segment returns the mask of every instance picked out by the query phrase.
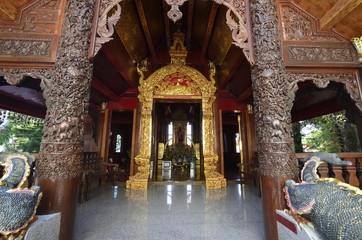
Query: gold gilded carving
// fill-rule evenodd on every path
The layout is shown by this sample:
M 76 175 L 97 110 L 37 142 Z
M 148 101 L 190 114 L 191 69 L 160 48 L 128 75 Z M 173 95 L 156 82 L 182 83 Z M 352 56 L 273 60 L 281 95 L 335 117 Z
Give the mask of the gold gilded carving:
M 159 144 L 158 142 L 158 159 L 162 159 L 164 155 L 165 145 L 165 144 L 160 142 Z
M 362 64 L 362 35 L 360 38 L 356 37 L 352 38 L 351 41 L 356 50 L 358 54 L 358 59 L 360 64 Z
M 170 75 L 166 77 L 165 81 L 161 82 L 161 84 L 155 88 L 154 92 L 155 98 L 157 94 L 158 95 L 164 95 L 168 96 L 177 95 L 200 95 L 201 97 L 201 92 L 197 85 L 194 81 L 192 81 L 190 77 L 184 75 L 181 73 L 177 72 L 175 73 Z
M 141 146 L 140 153 L 135 159 L 139 172 L 128 180 L 126 184 L 127 188 L 142 190 L 146 190 L 148 185 L 149 172 L 151 149 L 152 125 L 152 111 L 153 99 L 157 97 L 157 94 L 169 94 L 173 96 L 178 96 L 194 94 L 199 94 L 202 98 L 202 107 L 203 115 L 202 119 L 203 135 L 204 168 L 207 188 L 220 188 L 226 186 L 226 180 L 220 173 L 216 172 L 216 164 L 218 161 L 218 156 L 214 151 L 214 127 L 212 107 L 215 97 L 215 67 L 211 63 L 210 76 L 211 81 L 209 81 L 197 70 L 182 64 L 182 60 L 166 66 L 158 70 L 145 80 L 144 75 L 138 64 L 137 69 L 140 76 L 139 83 L 139 99 L 142 104 L 141 141 Z M 182 47 L 174 47 L 176 55 L 184 50 Z M 173 46 L 177 46 L 177 40 Z M 181 81 L 178 80 L 182 77 Z
M 196 143 L 194 144 L 195 152 L 195 153 L 197 160 L 200 160 L 200 143 Z
M 184 45 L 184 40 L 185 36 L 179 29 L 173 36 L 174 40 L 173 44 L 170 48 L 170 51 L 169 51 L 171 59 L 171 64 L 177 64 L 186 65 L 186 58 L 188 53 L 185 46 Z

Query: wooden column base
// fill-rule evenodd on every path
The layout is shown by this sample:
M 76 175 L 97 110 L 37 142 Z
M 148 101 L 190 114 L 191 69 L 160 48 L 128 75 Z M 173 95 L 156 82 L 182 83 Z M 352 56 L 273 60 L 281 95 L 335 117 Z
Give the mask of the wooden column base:
M 77 190 L 79 179 L 78 177 L 76 178 L 58 179 L 54 180 L 48 179 L 42 179 L 40 180 L 36 179 L 35 185 L 39 185 L 43 192 L 43 196 L 41 202 L 37 211 L 37 214 L 50 214 L 54 213 L 61 212 L 61 220 L 60 233 L 59 240 L 70 240 L 73 238 L 73 234 L 75 218 L 77 198 Z
M 283 191 L 284 183 L 286 179 L 274 177 L 265 176 L 261 176 L 260 179 L 262 191 L 262 199 L 263 209 L 264 223 L 265 235 L 266 239 L 274 240 L 278 240 L 277 222 L 276 217 L 276 209 L 283 209 L 287 208 L 286 202 Z

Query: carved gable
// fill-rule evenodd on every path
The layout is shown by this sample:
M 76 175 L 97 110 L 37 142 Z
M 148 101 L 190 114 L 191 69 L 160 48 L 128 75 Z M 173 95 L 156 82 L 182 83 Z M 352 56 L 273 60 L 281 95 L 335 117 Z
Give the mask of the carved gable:
M 318 20 L 298 6 L 290 1 L 280 1 L 280 8 L 282 29 L 283 35 L 282 33 L 283 40 L 294 40 L 317 41 L 349 41 L 345 37 L 338 33 L 334 31 L 319 31 L 318 26 Z
M 345 36 L 333 30 L 327 31 L 319 30 L 319 20 L 290 0 L 283 0 L 279 2 L 280 21 L 282 33 L 284 61 L 286 67 L 358 67 L 357 55 L 349 41 Z

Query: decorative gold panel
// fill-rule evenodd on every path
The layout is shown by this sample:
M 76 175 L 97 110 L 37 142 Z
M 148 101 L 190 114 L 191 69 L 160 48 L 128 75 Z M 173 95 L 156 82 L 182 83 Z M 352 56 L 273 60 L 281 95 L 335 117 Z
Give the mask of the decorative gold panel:
M 176 72 L 174 73 L 169 75 L 165 77 L 164 81 L 162 81 L 158 87 L 157 85 L 154 91 L 154 95 L 155 97 L 160 96 L 181 95 L 190 96 L 200 96 L 202 95 L 200 89 L 198 89 L 197 84 L 196 82 L 192 80 L 189 76 L 186 75 L 181 72 Z

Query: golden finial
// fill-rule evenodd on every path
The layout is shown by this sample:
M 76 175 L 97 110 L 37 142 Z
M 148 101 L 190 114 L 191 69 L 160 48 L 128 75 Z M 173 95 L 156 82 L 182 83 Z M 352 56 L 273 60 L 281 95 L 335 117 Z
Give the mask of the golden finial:
M 175 64 L 186 65 L 186 58 L 188 54 L 188 53 L 185 46 L 184 45 L 185 34 L 179 30 L 173 34 L 173 44 L 170 48 L 169 55 L 170 53 L 171 60 L 171 64 Z

